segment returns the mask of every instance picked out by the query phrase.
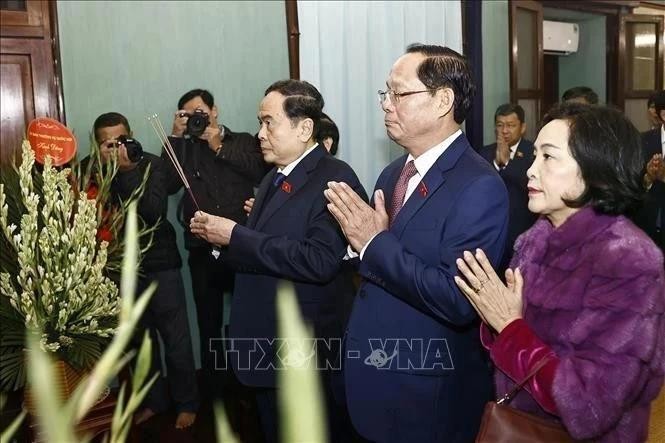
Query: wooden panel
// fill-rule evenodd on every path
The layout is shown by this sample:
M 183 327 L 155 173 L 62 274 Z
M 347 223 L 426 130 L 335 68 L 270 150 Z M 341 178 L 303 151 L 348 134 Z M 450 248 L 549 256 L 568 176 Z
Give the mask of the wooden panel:
M 535 118 L 529 122 L 531 127 L 537 127 L 543 115 L 543 109 L 542 102 L 544 98 L 544 60 L 542 31 L 543 21 L 543 7 L 541 3 L 531 0 L 509 0 L 509 27 L 511 48 L 510 55 L 510 93 L 511 103 L 517 103 L 522 99 L 535 99 Z M 535 36 L 529 36 L 536 39 L 530 55 L 531 62 L 533 83 L 529 89 L 525 89 L 518 87 L 521 83 L 518 77 L 520 72 L 519 65 L 519 43 L 518 35 L 520 28 L 517 24 L 518 10 L 526 11 L 533 15 Z
M 560 100 L 558 95 L 559 91 L 559 57 L 552 55 L 544 55 L 544 93 L 542 107 L 543 105 L 543 114 L 546 114 L 552 107 L 555 104 Z
M 59 119 L 58 104 L 54 75 L 50 44 L 49 40 L 37 39 L 17 39 L 1 38 L 0 43 L 0 52 L 3 66 L 1 87 L 2 91 L 2 111 L 1 116 L 2 122 L 1 161 L 7 158 L 13 150 L 20 148 L 13 139 L 17 132 L 23 134 L 26 122 L 32 118 L 46 116 Z M 25 101 L 21 112 L 21 105 L 16 102 L 19 96 Z M 5 136 L 6 127 L 8 132 Z
M 27 0 L 27 11 L 18 11 L 4 10 L 0 11 L 0 36 L 5 37 L 38 37 L 40 38 L 49 37 L 50 33 L 49 20 L 49 1 L 31 0 Z
M 642 90 L 633 90 L 629 81 L 632 78 L 628 70 L 631 69 L 632 64 L 626 62 L 628 54 L 627 29 L 628 24 L 633 23 L 647 23 L 656 25 L 656 31 L 655 35 L 656 41 L 655 86 L 655 90 L 663 90 L 664 84 L 665 46 L 664 37 L 665 21 L 662 16 L 625 14 L 620 16 L 618 22 L 617 47 L 618 59 L 624 61 L 616 66 L 618 92 L 616 105 L 621 108 L 624 109 L 626 99 L 647 98 L 652 91 Z
M 2 79 L 0 91 L 0 115 L 2 115 L 0 131 L 0 163 L 4 163 L 13 151 L 17 149 L 24 135 L 28 122 L 35 117 L 31 71 L 30 55 L 0 55 L 0 75 Z

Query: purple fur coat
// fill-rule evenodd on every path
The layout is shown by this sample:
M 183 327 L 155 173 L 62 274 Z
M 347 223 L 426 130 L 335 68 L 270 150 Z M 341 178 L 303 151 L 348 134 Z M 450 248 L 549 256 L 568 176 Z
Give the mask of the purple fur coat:
M 574 438 L 623 443 L 645 441 L 647 432 L 650 404 L 662 388 L 665 371 L 665 282 L 663 256 L 649 238 L 624 217 L 600 215 L 589 208 L 585 208 L 572 216 L 556 230 L 543 218 L 517 240 L 512 267 L 519 266 L 524 277 L 524 318 L 537 337 L 553 350 L 560 359 L 553 378 L 552 395 L 561 421 Z M 512 407 L 548 416 L 528 392 L 522 391 L 509 403 Z M 515 385 L 502 371 L 496 370 L 497 394 L 502 395 Z

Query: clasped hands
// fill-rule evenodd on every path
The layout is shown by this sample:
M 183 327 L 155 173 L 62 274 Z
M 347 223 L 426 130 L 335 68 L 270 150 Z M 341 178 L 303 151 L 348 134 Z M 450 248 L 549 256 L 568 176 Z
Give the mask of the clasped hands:
M 652 185 L 655 181 L 665 182 L 665 163 L 663 160 L 663 154 L 654 154 L 647 164 L 646 169 L 645 179 L 645 183 L 648 187 Z
M 385 208 L 384 194 L 382 190 L 375 191 L 374 198 L 374 209 L 369 205 L 348 185 L 342 182 L 328 182 L 328 189 L 324 190 L 324 195 L 329 202 L 327 207 L 339 224 L 347 240 L 354 251 L 360 253 L 367 243 L 378 233 L 389 228 L 389 218 Z
M 476 249 L 475 257 L 470 251 L 464 251 L 463 258 L 456 259 L 456 264 L 464 279 L 459 276 L 454 277 L 456 284 L 468 299 L 483 321 L 499 333 L 511 322 L 522 317 L 522 299 L 523 279 L 519 268 L 506 270 L 506 285 L 499 278 L 485 254 L 481 249 Z

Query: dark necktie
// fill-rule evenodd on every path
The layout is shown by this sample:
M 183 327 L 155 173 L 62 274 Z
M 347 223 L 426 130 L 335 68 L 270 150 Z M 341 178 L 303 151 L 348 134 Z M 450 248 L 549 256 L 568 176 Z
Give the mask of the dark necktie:
M 401 209 L 404 203 L 404 200 L 408 185 L 409 180 L 417 173 L 417 169 L 415 167 L 414 161 L 410 159 L 405 165 L 401 172 L 394 189 L 392 200 L 389 212 L 390 222 L 391 227 L 397 215 Z
M 280 187 L 285 180 L 287 176 L 279 172 L 278 171 L 273 178 L 272 186 L 268 190 L 265 197 L 264 202 L 267 203 L 272 197 Z

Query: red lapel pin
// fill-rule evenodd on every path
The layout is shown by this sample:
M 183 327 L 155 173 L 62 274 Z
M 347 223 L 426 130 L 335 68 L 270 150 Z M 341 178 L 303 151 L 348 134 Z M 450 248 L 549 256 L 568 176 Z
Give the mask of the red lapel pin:
M 421 182 L 419 187 L 419 191 L 422 197 L 426 197 L 428 192 L 427 188 L 424 182 Z
M 281 188 L 284 192 L 289 193 L 291 192 L 291 185 L 286 181 L 284 181 L 281 186 Z

